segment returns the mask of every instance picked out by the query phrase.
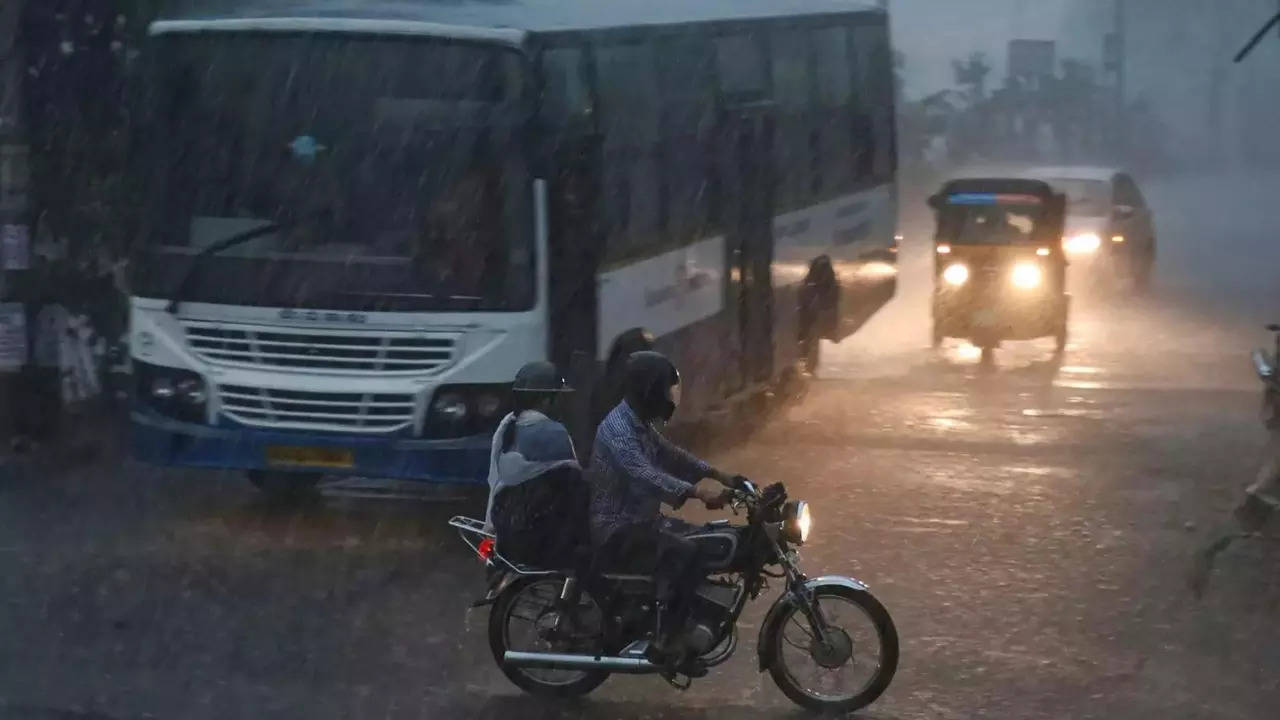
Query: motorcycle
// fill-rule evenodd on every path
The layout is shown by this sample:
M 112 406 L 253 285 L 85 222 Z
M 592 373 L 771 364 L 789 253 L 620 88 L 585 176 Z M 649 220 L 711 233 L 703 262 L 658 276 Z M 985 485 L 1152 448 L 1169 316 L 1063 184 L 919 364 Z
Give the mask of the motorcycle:
M 871 704 L 887 689 L 897 669 L 899 646 L 897 631 L 887 610 L 861 581 L 841 576 L 807 577 L 800 571 L 797 547 L 806 543 L 811 527 L 810 507 L 802 501 L 790 501 L 782 483 L 762 489 L 744 480 L 731 493 L 730 507 L 736 515 L 745 510 L 747 524 L 735 525 L 724 519 L 698 528 L 686 537 L 698 544 L 709 569 L 680 635 L 683 643 L 697 655 L 698 668 L 711 669 L 726 662 L 738 647 L 737 623 L 748 601 L 757 598 L 771 579 L 781 581 L 782 593 L 769 610 L 761 626 L 757 646 L 759 671 L 767 671 L 787 698 L 807 709 L 820 712 L 849 712 Z M 491 571 L 489 592 L 477 605 L 489 605 L 488 637 L 491 651 L 502 672 L 517 686 L 532 694 L 564 698 L 586 695 L 615 673 L 660 675 L 679 690 L 687 689 L 694 678 L 672 674 L 664 664 L 652 662 L 647 651 L 665 621 L 655 597 L 653 577 L 603 572 L 582 578 L 572 571 L 521 566 L 504 559 L 481 520 L 457 516 L 449 522 Z
M 1202 597 L 1207 589 L 1216 559 L 1237 541 L 1262 531 L 1280 506 L 1280 364 L 1280 324 L 1267 325 L 1267 330 L 1275 334 L 1275 347 L 1272 353 L 1257 348 L 1252 354 L 1252 362 L 1256 373 L 1263 384 L 1263 390 L 1261 419 L 1271 436 L 1265 461 L 1255 481 L 1245 489 L 1244 497 L 1235 507 L 1232 520 L 1228 526 L 1211 533 L 1207 543 L 1195 555 L 1188 578 L 1188 585 L 1195 596 Z

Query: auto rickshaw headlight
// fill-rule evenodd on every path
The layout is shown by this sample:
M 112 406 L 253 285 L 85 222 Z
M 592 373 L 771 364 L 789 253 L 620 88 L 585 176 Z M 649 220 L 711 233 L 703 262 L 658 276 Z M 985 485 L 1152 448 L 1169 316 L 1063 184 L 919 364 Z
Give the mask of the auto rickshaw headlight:
M 965 284 L 969 278 L 969 269 L 963 264 L 959 263 L 955 263 L 947 266 L 942 275 L 943 278 L 946 283 L 953 286 L 960 286 Z
M 1017 288 L 1028 290 L 1039 287 L 1043 280 L 1043 272 L 1039 266 L 1031 263 L 1021 263 L 1016 265 L 1013 269 L 1011 277 L 1013 283 Z
M 1075 254 L 1087 254 L 1096 252 L 1101 246 L 1101 238 L 1095 233 L 1081 233 L 1067 238 L 1064 244 L 1064 248 L 1069 252 Z

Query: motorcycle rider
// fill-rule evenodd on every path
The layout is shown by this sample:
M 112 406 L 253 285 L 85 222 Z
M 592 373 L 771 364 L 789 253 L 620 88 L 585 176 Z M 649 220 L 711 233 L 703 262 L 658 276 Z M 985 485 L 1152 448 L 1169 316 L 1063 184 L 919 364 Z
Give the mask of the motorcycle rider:
M 588 495 L 570 435 L 565 427 L 551 417 L 557 397 L 571 391 L 552 362 L 530 362 L 519 370 L 513 382 L 514 411 L 503 418 L 495 432 L 492 444 L 489 476 L 490 494 L 485 519 L 486 529 L 494 532 L 504 555 L 516 562 L 536 564 L 546 561 L 563 561 L 588 541 L 586 519 Z
M 662 354 L 650 351 L 633 353 L 626 362 L 624 399 L 609 413 L 598 428 L 587 475 L 591 490 L 590 518 L 592 538 L 603 562 L 610 567 L 654 574 L 660 611 L 659 630 L 653 647 L 656 658 L 674 668 L 689 668 L 679 640 L 693 595 L 704 575 L 697 545 L 685 538 L 693 526 L 660 513 L 663 502 L 677 509 L 687 500 L 695 497 L 712 510 L 724 506 L 734 479 L 668 441 L 654 426 L 670 419 L 680 400 L 680 377 L 674 365 Z

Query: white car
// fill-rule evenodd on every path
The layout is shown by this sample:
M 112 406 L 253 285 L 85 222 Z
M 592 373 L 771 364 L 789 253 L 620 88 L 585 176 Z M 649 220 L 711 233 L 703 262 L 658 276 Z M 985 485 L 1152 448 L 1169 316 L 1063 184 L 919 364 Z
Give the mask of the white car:
M 1076 259 L 1104 263 L 1118 274 L 1129 277 L 1138 289 L 1145 289 L 1149 284 L 1156 256 L 1156 233 L 1151 211 L 1136 183 L 1130 175 L 1120 169 L 1096 167 L 1041 167 L 1023 173 L 1029 177 L 1046 181 L 1056 190 L 1066 195 L 1068 200 L 1064 247 L 1068 255 Z

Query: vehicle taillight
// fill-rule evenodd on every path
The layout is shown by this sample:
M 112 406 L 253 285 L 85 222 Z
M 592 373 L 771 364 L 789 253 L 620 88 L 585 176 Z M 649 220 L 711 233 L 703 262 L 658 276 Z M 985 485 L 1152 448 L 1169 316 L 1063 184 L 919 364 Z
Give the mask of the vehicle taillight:
M 487 562 L 493 557 L 495 550 L 495 541 L 491 538 L 486 538 L 480 542 L 477 548 L 477 552 L 480 558 Z

